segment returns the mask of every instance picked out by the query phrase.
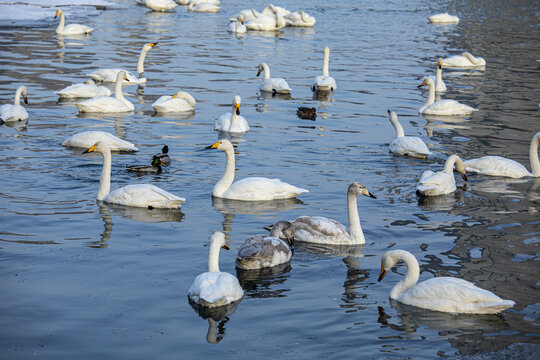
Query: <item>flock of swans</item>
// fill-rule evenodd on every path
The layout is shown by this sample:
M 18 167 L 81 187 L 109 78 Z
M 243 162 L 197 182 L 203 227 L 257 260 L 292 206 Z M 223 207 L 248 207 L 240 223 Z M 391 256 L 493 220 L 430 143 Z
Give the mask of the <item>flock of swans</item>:
M 281 220 L 269 227 L 270 235 L 258 235 L 248 238 L 240 248 L 236 258 L 236 266 L 242 269 L 255 269 L 274 266 L 291 261 L 293 244 L 302 242 L 320 244 L 356 245 L 365 243 L 358 210 L 357 197 L 361 195 L 377 199 L 363 184 L 354 181 L 346 191 L 348 227 L 335 220 L 320 216 L 301 216 L 293 220 Z M 380 282 L 391 267 L 401 260 L 407 265 L 407 275 L 390 291 L 390 297 L 403 303 L 431 310 L 455 313 L 496 313 L 514 305 L 513 301 L 505 300 L 464 280 L 447 277 L 436 277 L 418 284 L 419 266 L 415 256 L 403 249 L 385 252 L 381 262 Z M 135 145 L 104 132 L 88 131 L 72 135 L 61 145 L 85 148 L 84 153 L 99 152 L 103 157 L 103 165 L 96 199 L 108 203 L 134 207 L 178 209 L 187 200 L 150 184 L 127 185 L 111 191 L 112 151 L 138 151 Z M 71 85 L 57 92 L 60 98 L 89 98 L 75 104 L 80 112 L 105 113 L 133 111 L 134 107 L 123 95 L 122 86 L 126 84 L 145 84 L 144 61 L 147 54 L 157 43 L 143 45 L 137 64 L 137 76 L 124 69 L 100 69 L 86 75 L 92 79 L 85 83 Z M 539 131 L 533 138 L 530 148 L 531 172 L 515 161 L 495 156 L 490 156 L 464 161 L 457 155 L 451 155 L 440 172 L 424 171 L 417 185 L 417 191 L 424 196 L 445 195 L 456 191 L 453 168 L 467 181 L 466 171 L 495 176 L 513 177 L 540 176 L 540 163 L 538 157 Z M 245 201 L 263 201 L 292 198 L 310 191 L 277 179 L 250 177 L 235 181 L 235 158 L 233 144 L 223 138 L 207 147 L 225 152 L 226 159 L 225 172 L 212 191 L 212 197 Z M 208 271 L 197 276 L 188 292 L 189 299 L 202 306 L 217 307 L 241 300 L 243 291 L 236 277 L 219 269 L 219 253 L 221 248 L 229 248 L 223 232 L 216 232 L 212 235 L 208 261 Z M 450 115 L 466 115 L 478 110 L 453 100 L 435 100 L 435 93 L 447 91 L 442 76 L 442 67 L 476 68 L 485 65 L 485 59 L 465 53 L 438 61 L 436 79 L 425 78 L 419 86 L 429 86 L 429 94 L 426 104 L 419 109 L 419 114 Z M 302 11 L 293 13 L 283 8 L 270 5 L 260 13 L 254 10 L 244 10 L 230 19 L 229 31 L 242 32 L 246 29 L 265 30 L 276 30 L 284 26 L 313 26 L 316 20 Z M 389 120 L 396 130 L 396 138 L 389 144 L 389 151 L 393 154 L 427 159 L 431 153 L 425 143 L 418 137 L 406 136 L 395 112 L 388 111 Z M 166 113 L 193 111 L 197 102 L 188 92 L 178 91 L 175 95 L 159 97 L 152 105 L 156 112 Z M 215 130 L 233 133 L 242 133 L 250 130 L 247 120 L 240 115 L 241 98 L 237 94 L 233 99 L 231 112 L 218 118 L 214 126 Z M 28 120 L 28 113 L 20 104 L 21 96 L 27 104 L 27 88 L 23 85 L 17 89 L 14 104 L 2 105 L 0 115 L 4 121 Z M 259 91 L 275 94 L 289 94 L 292 90 L 283 78 L 271 78 L 269 66 L 265 63 L 260 63 L 257 75 L 265 73 Z M 311 86 L 313 91 L 334 91 L 338 88 L 335 79 L 329 75 L 329 48 L 325 46 L 322 75 L 315 77 Z M 161 167 L 170 164 L 167 145 L 160 154 L 153 155 L 151 166 L 131 166 L 126 170 L 144 172 L 161 172 Z M 78 24 L 65 25 L 64 13 L 59 9 L 60 23 L 56 31 L 60 34 L 78 34 L 89 33 L 94 29 Z M 190 11 L 219 11 L 219 1 L 205 0 L 191 0 L 188 7 Z M 171 0 L 136 0 L 155 11 L 169 11 L 178 5 Z M 460 20 L 445 13 L 429 18 L 433 22 L 456 22 Z M 114 97 L 109 89 L 96 83 L 115 82 Z

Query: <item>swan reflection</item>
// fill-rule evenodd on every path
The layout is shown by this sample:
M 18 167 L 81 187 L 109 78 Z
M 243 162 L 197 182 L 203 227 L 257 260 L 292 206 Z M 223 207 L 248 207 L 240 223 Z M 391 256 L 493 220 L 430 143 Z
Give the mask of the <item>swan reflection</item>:
M 253 298 L 263 298 L 284 297 L 291 289 L 286 287 L 275 289 L 278 285 L 283 285 L 290 276 L 291 264 L 288 262 L 272 267 L 263 268 L 259 269 L 247 270 L 236 268 L 236 275 L 241 285 L 245 292 L 245 296 Z
M 215 197 L 212 197 L 212 204 L 221 214 L 239 214 L 262 215 L 276 214 L 280 211 L 285 211 L 297 208 L 304 204 L 302 201 L 296 198 L 283 199 L 264 201 L 248 201 L 234 200 Z
M 229 317 L 235 312 L 241 300 L 219 307 L 204 307 L 193 301 L 188 296 L 188 301 L 191 306 L 200 317 L 208 320 L 209 326 L 206 336 L 207 343 L 215 344 L 219 343 L 225 337 L 225 324 L 229 321 Z
M 115 215 L 119 215 L 124 218 L 139 222 L 146 223 L 175 222 L 181 222 L 185 215 L 180 209 L 176 209 L 154 208 L 150 210 L 147 208 L 110 204 L 98 201 L 98 205 L 100 208 L 100 214 L 102 208 L 110 209 Z
M 257 95 L 257 100 L 268 100 L 272 99 L 289 100 L 291 99 L 291 94 L 287 94 L 273 93 L 264 91 L 260 91 L 258 97 Z
M 428 196 L 418 195 L 418 204 L 423 210 L 428 211 L 450 211 L 455 207 L 458 202 L 464 201 L 465 197 L 465 193 L 467 189 L 467 184 L 463 184 L 458 186 L 456 191 L 452 193 L 446 195 Z

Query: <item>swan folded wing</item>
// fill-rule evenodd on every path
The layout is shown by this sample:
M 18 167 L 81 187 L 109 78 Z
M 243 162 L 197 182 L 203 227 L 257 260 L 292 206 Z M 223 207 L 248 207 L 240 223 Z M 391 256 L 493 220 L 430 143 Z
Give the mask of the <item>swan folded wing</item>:
M 232 184 L 226 192 L 222 196 L 229 199 L 242 200 L 259 201 L 291 198 L 303 193 L 309 192 L 309 191 L 284 182 L 279 179 L 273 179 L 258 177 L 250 177 L 238 181 Z
M 426 108 L 424 112 L 427 114 L 438 115 L 464 115 L 479 110 L 458 102 L 454 100 L 439 100 Z
M 390 152 L 401 155 L 405 155 L 415 157 L 427 157 L 430 153 L 426 145 L 420 138 L 416 137 L 407 136 L 403 136 L 393 140 L 389 147 Z
M 229 129 L 231 125 L 231 119 L 232 115 L 229 111 L 229 113 L 224 114 L 219 117 L 218 120 L 216 120 L 214 128 L 216 130 L 222 130 Z
M 468 160 L 464 162 L 466 166 L 467 171 L 493 176 L 500 176 L 514 178 L 520 178 L 530 176 L 532 175 L 523 165 L 513 160 L 497 156 L 485 156 L 480 158 Z
M 247 239 L 240 248 L 237 255 L 237 261 L 241 263 L 239 267 L 244 268 L 256 268 L 269 267 L 281 264 L 290 260 L 292 253 L 289 247 L 285 243 L 284 241 L 274 237 L 265 237 L 261 235 L 255 235 Z
M 442 195 L 450 193 L 456 190 L 455 181 L 452 176 L 444 172 L 438 172 L 434 173 L 430 171 L 425 171 L 422 175 L 418 185 L 417 190 L 426 195 Z
M 62 98 L 88 98 L 100 96 L 111 96 L 112 92 L 107 88 L 103 86 L 90 85 L 86 84 L 75 84 L 67 87 L 55 93 Z
M 139 79 L 130 72 L 124 69 L 100 69 L 86 75 L 86 77 L 89 77 L 95 81 L 102 82 L 112 82 L 112 83 L 116 82 L 117 75 L 120 71 L 124 71 L 126 74 L 126 76 L 129 81 L 123 80 L 123 84 L 138 83 L 144 79 Z
M 300 216 L 292 223 L 293 227 L 293 233 L 295 241 L 306 242 L 325 243 L 329 243 L 329 238 L 332 243 L 337 243 L 341 240 L 346 244 L 350 244 L 351 238 L 346 228 L 336 220 L 318 216 Z
M 224 305 L 242 298 L 243 294 L 243 290 L 239 284 L 237 278 L 230 274 L 225 272 L 206 272 L 197 276 L 187 294 L 195 301 L 205 306 L 219 306 Z
M 152 105 L 154 109 L 158 112 L 181 112 L 192 111 L 193 108 L 186 100 L 177 98 L 172 98 L 172 96 L 162 96 L 156 100 Z
M 25 120 L 29 117 L 26 109 L 20 105 L 9 104 L 5 104 L 0 107 L 0 117 L 3 121 L 8 122 L 12 121 Z
M 284 79 L 280 78 L 271 78 L 269 79 L 265 79 L 261 85 L 260 88 L 262 91 L 273 92 L 281 93 L 286 94 L 290 93 L 291 90 L 288 84 Z
M 119 112 L 126 112 L 134 110 L 133 104 L 126 100 L 124 101 L 118 99 L 114 97 L 103 96 L 99 96 L 81 102 L 76 104 L 76 105 L 80 112 L 101 113 L 105 113 L 110 112 L 114 113 Z
M 101 131 L 86 131 L 79 133 L 73 135 L 62 142 L 62 145 L 68 147 L 74 147 L 89 148 L 100 140 L 108 144 L 112 151 L 138 151 L 138 148 L 131 143 L 127 141 L 121 139 L 109 133 Z
M 179 197 L 150 184 L 135 184 L 133 185 L 128 185 L 113 191 L 105 198 L 105 202 L 113 203 L 123 205 L 141 207 L 168 208 L 180 208 L 185 199 Z
M 65 26 L 63 32 L 62 30 L 62 34 L 67 34 L 65 35 L 72 34 L 70 35 L 82 34 L 86 34 L 91 33 L 94 29 L 88 26 L 80 24 L 70 24 Z

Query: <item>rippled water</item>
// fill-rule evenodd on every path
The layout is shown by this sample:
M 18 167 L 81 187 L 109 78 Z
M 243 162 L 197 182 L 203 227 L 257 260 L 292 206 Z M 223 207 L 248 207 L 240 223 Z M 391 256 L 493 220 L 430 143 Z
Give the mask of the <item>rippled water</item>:
M 464 1 L 455 6 L 442 1 L 344 1 L 339 6 L 323 1 L 275 3 L 291 10 L 304 9 L 319 21 L 313 29 L 288 29 L 274 33 L 251 33 L 237 37 L 226 32 L 227 19 L 247 4 L 224 0 L 219 14 L 191 14 L 182 6 L 172 13 L 156 14 L 122 0 L 118 9 L 95 12 L 95 16 L 71 18 L 97 28 L 90 37 L 64 38 L 56 36 L 52 14 L 49 26 L 0 28 L 0 99 L 9 103 L 19 83 L 29 87 L 28 124 L 1 125 L 0 249 L 0 317 L 0 349 L 7 358 L 128 358 L 196 358 L 219 357 L 327 358 L 441 357 L 495 350 L 515 342 L 537 342 L 540 310 L 538 293 L 539 181 L 532 179 L 511 180 L 473 175 L 451 196 L 423 201 L 415 195 L 415 185 L 423 170 L 440 168 L 448 154 L 457 153 L 468 159 L 486 154 L 507 156 L 528 166 L 529 140 L 539 129 L 538 3 L 526 1 Z M 365 246 L 348 248 L 298 246 L 290 265 L 260 273 L 237 273 L 247 294 L 237 307 L 210 314 L 193 311 L 186 294 L 195 275 L 206 270 L 209 235 L 219 229 L 231 237 L 232 251 L 221 253 L 221 270 L 234 273 L 235 250 L 250 234 L 261 233 L 264 225 L 302 215 L 324 215 L 346 223 L 345 194 L 348 183 L 358 180 L 378 198 L 359 198 L 360 215 L 367 242 Z M 388 292 L 406 271 L 402 264 L 377 284 L 381 256 L 390 247 L 412 251 L 421 263 L 421 280 L 443 275 L 462 277 L 518 304 L 500 315 L 466 316 L 428 312 L 389 301 Z M 237 148 L 237 176 L 275 176 L 311 191 L 297 200 L 258 205 L 211 199 L 211 189 L 224 172 L 224 153 L 197 151 L 223 137 L 212 129 L 214 120 L 229 109 L 234 94 L 242 96 L 241 112 L 251 125 L 250 133 L 232 139 Z M 149 182 L 188 199 L 180 212 L 114 207 L 95 202 L 102 161 L 100 155 L 82 155 L 82 150 L 64 148 L 59 144 L 74 132 L 104 129 L 137 144 L 139 153 L 113 155 L 113 189 L 128 183 Z M 145 89 L 125 88 L 135 107 L 134 113 L 115 116 L 78 115 L 73 103 L 58 103 L 54 93 L 99 67 L 123 66 L 134 71 L 140 47 L 151 40 L 161 43 L 147 55 L 145 74 L 149 81 Z M 435 59 L 468 50 L 487 59 L 486 71 L 444 71 L 449 91 L 444 95 L 481 109 L 466 119 L 425 119 L 416 113 L 428 94 L 416 88 L 422 76 L 434 74 Z M 387 108 L 397 111 L 407 134 L 421 136 L 435 153 L 428 161 L 391 156 L 386 149 L 395 133 L 386 116 Z M 185 116 L 153 116 L 151 104 L 157 97 L 182 89 L 191 93 L 198 101 L 195 113 Z M 286 78 L 293 90 L 290 99 L 263 97 L 258 92 L 257 64 L 267 61 L 274 76 Z M 127 173 L 123 165 L 146 161 L 168 143 L 174 163 L 164 174 L 140 177 Z M 323 46 L 331 47 L 330 70 L 340 89 L 326 98 L 314 97 L 308 85 L 321 70 Z M 461 17 L 459 25 L 434 26 L 427 23 L 426 16 L 445 10 Z M 298 119 L 297 106 L 317 107 L 317 121 Z M 260 10 L 267 4 L 254 0 L 250 5 Z

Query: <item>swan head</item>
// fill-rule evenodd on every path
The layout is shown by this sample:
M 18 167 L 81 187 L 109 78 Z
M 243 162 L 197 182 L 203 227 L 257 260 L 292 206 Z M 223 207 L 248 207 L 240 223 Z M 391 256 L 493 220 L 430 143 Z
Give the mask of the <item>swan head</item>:
M 438 68 L 441 69 L 442 69 L 443 64 L 443 60 L 444 59 L 440 58 L 438 60 Z
M 419 88 L 423 86 L 427 86 L 432 87 L 434 86 L 434 83 L 432 79 L 428 77 L 425 77 L 420 85 L 418 85 Z
M 82 153 L 84 154 L 92 152 L 99 152 L 103 154 L 111 151 L 109 146 L 106 142 L 100 141 L 98 141 L 88 149 Z
M 292 246 L 294 238 L 292 230 L 292 224 L 288 221 L 278 221 L 271 227 L 270 236 L 279 238 L 283 240 L 286 240 L 289 245 Z
M 159 43 L 157 42 L 153 43 L 148 43 L 143 46 L 143 50 L 146 52 L 150 50 Z
M 123 70 L 118 72 L 116 82 L 120 82 L 120 84 L 122 80 L 124 80 L 129 82 L 129 80 L 125 71 L 124 72 Z
M 92 79 L 88 79 L 85 83 L 87 85 L 95 85 L 95 83 Z
M 388 270 L 390 270 L 395 264 L 399 262 L 402 258 L 403 253 L 407 253 L 411 255 L 412 256 L 413 255 L 404 250 L 390 250 L 392 251 L 387 251 L 383 256 L 381 260 L 381 267 L 380 274 L 378 280 L 379 283 L 385 276 Z
M 27 104 L 28 104 L 27 95 L 27 90 L 26 86 L 20 86 L 18 89 L 18 90 L 23 98 L 24 103 Z
M 64 13 L 63 12 L 61 9 L 57 9 L 55 16 L 55 18 Z
M 216 142 L 209 146 L 205 147 L 205 149 L 217 149 L 225 151 L 234 149 L 232 144 L 229 140 L 225 139 L 223 139 L 221 140 Z
M 211 245 L 215 245 L 226 250 L 229 250 L 229 246 L 226 240 L 225 234 L 223 232 L 217 231 L 212 234 L 212 235 L 210 239 Z
M 397 121 L 398 121 L 397 115 L 394 111 L 388 110 L 387 113 L 388 111 L 389 118 L 392 122 Z
M 240 115 L 240 111 L 241 97 L 237 95 L 233 97 L 233 108 L 236 115 Z
M 458 157 L 456 160 L 455 164 L 455 168 L 458 173 L 460 173 L 463 179 L 463 180 L 468 181 L 468 179 L 466 175 L 466 166 L 464 162 Z
M 244 20 L 243 16 L 239 15 L 237 18 L 237 22 L 238 21 L 242 24 L 244 24 Z
M 364 185 L 358 182 L 354 182 L 349 186 L 348 190 L 348 194 L 355 195 L 362 195 L 370 197 L 377 199 L 375 198 L 377 197 L 370 193 Z
M 258 66 L 257 78 L 259 76 L 264 69 L 264 65 L 263 64 L 265 63 L 260 63 Z

